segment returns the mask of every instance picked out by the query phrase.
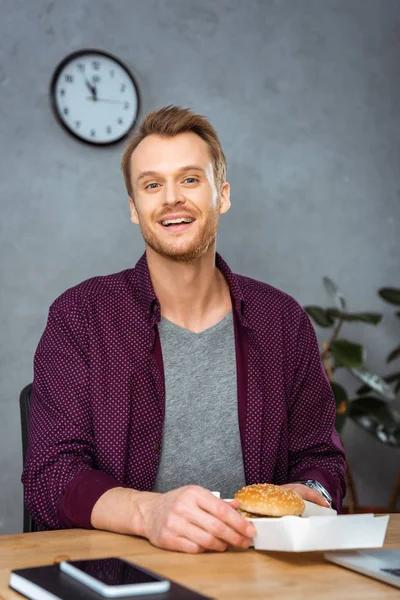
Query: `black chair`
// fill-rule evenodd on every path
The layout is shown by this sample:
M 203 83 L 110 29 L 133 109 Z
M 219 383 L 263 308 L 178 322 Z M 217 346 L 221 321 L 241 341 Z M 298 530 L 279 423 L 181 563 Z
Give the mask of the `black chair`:
M 23 388 L 20 394 L 19 401 L 20 405 L 21 427 L 22 446 L 23 466 L 25 463 L 28 445 L 29 422 L 30 406 L 30 400 L 32 385 L 30 384 Z M 28 512 L 24 501 L 23 524 L 23 532 L 26 533 L 35 532 L 39 530 L 37 525 Z

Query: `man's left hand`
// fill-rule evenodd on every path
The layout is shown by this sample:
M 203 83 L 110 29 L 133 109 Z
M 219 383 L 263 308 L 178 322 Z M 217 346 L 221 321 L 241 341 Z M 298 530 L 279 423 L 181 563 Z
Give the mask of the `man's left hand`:
M 317 490 L 310 488 L 304 484 L 296 483 L 289 483 L 282 486 L 291 489 L 298 493 L 303 499 L 314 503 L 321 506 L 330 508 L 330 505 L 321 494 Z

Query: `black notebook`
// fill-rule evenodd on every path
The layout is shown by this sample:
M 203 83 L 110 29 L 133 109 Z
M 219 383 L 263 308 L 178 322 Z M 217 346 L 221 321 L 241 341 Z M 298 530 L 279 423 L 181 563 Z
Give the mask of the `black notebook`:
M 92 590 L 61 571 L 58 564 L 45 566 L 13 570 L 10 577 L 10 587 L 32 600 L 106 600 L 104 596 Z M 211 600 L 211 599 L 176 583 L 171 581 L 171 586 L 169 591 L 164 593 L 125 596 L 120 600 Z

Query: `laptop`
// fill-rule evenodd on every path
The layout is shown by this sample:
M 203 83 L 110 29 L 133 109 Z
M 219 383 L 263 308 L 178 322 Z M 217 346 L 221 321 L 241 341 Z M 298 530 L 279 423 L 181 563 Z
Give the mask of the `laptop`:
M 394 586 L 400 588 L 400 550 L 366 550 L 364 551 L 330 552 L 323 554 L 326 560 L 335 564 L 358 572 Z

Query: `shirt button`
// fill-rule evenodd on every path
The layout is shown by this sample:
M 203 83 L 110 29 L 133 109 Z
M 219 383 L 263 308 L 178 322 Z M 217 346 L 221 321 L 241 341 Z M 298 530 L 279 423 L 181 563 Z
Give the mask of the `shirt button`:
M 155 451 L 158 451 L 159 449 L 159 445 L 158 443 L 154 443 L 154 447 L 153 445 Z

